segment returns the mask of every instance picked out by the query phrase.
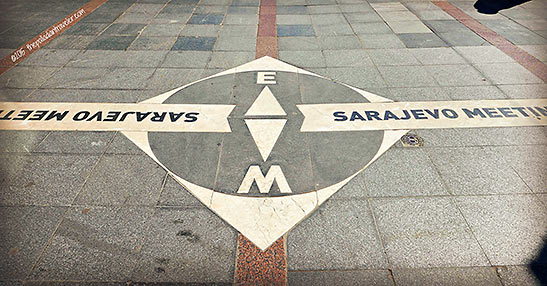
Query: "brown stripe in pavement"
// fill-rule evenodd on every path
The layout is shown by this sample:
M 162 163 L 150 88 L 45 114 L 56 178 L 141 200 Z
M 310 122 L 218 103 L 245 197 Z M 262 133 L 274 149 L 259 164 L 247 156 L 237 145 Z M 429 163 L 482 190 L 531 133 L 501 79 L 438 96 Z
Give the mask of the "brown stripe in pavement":
M 256 59 L 264 56 L 269 56 L 274 58 L 278 57 L 277 35 L 276 22 L 276 5 L 275 0 L 262 0 L 260 6 L 259 18 L 259 22 L 257 35 L 256 50 Z
M 547 65 L 542 62 L 495 32 L 447 1 L 434 1 L 432 2 L 458 21 L 477 34 L 512 58 L 521 65 L 545 82 L 547 82 Z
M 22 46 L 0 60 L 0 75 L 7 71 L 34 52 L 38 50 L 72 26 L 109 0 L 92 0 L 69 15 L 27 42 Z
M 287 285 L 287 264 L 285 238 L 283 237 L 279 239 L 275 242 L 264 252 L 257 247 L 243 235 L 239 234 L 238 239 L 238 245 L 236 259 L 236 265 L 234 285 Z M 276 0 L 262 0 L 260 4 L 259 21 L 256 46 L 256 58 L 267 56 L 278 58 L 278 52 L 276 22 Z
M 267 250 L 263 252 L 244 236 L 239 233 L 235 277 L 235 285 L 287 285 L 287 268 L 285 239 L 281 238 L 272 244 Z

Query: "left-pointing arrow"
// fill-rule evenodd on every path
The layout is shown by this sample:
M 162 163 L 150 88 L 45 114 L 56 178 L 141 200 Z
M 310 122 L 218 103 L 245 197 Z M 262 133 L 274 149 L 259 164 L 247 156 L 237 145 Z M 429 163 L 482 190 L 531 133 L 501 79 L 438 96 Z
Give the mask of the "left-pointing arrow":
M 143 131 L 166 132 L 231 132 L 227 118 L 236 105 L 190 104 L 150 104 L 140 103 L 136 104 L 120 103 L 68 103 L 34 102 L 0 102 L 0 130 L 50 130 L 83 131 Z

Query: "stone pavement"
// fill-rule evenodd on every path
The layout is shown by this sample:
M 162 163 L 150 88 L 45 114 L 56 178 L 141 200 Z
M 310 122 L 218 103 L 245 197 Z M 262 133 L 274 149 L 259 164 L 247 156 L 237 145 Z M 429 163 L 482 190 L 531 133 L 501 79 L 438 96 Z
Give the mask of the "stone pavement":
M 423 139 L 423 147 L 405 147 L 399 142 L 286 235 L 288 285 L 535 285 L 540 285 L 541 274 L 530 270 L 531 262 L 544 266 L 547 261 L 547 127 L 507 127 L 493 128 L 412 130 Z M 35 131 L 0 131 L 0 285 L 128 285 L 143 285 L 158 282 L 232 284 L 236 270 L 237 231 L 194 198 L 166 171 L 119 132 Z M 317 0 L 276 0 L 276 30 L 279 60 L 396 101 L 421 101 L 547 98 L 547 85 L 540 77 L 429 1 Z M 110 0 L 0 77 L 0 101 L 135 103 L 255 59 L 260 0 Z M 452 5 L 545 64 L 547 44 L 547 1 L 535 0 L 489 15 L 476 12 L 473 1 L 449 1 Z M 83 1 L 17 1 L 2 1 L 0 21 L 0 56 L 4 57 L 87 2 Z M 185 163 L 200 166 L 200 158 L 189 157 Z

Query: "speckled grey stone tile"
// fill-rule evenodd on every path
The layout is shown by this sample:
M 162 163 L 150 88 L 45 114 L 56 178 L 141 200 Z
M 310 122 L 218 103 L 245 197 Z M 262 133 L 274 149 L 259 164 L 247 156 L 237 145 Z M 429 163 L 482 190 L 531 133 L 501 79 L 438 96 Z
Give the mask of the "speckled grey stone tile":
M 453 267 L 464 266 L 488 266 L 488 261 L 456 206 L 450 198 L 386 198 L 384 199 L 373 199 L 371 202 L 381 236 L 390 264 L 395 268 Z
M 187 22 L 190 24 L 220 24 L 225 16 L 222 14 L 193 14 L 189 21 Z
M 87 205 L 105 205 L 109 206 L 146 205 L 150 206 L 155 204 L 159 196 L 165 177 L 166 172 L 150 158 L 148 156 L 132 155 L 111 155 L 110 154 L 102 157 L 87 180 L 82 190 L 75 201 L 76 204 Z
M 376 65 L 415 65 L 419 64 L 418 60 L 413 56 L 409 49 L 375 49 L 373 50 L 368 50 L 368 52 L 371 57 L 373 61 Z
M 386 84 L 379 72 L 375 69 L 371 68 L 353 67 L 354 68 L 328 68 L 326 75 L 329 77 L 342 83 L 345 83 L 357 87 L 363 88 L 369 90 L 366 88 L 379 88 L 386 87 Z
M 183 27 L 183 28 L 180 34 L 180 36 L 188 36 L 199 37 L 197 36 L 206 37 L 216 37 L 220 28 L 220 25 L 202 25 L 188 24 Z
M 74 25 L 64 32 L 63 34 L 68 35 L 97 35 L 105 29 L 108 25 L 109 24 L 103 23 L 92 23 L 78 22 L 78 23 Z
M 277 15 L 306 15 L 307 13 L 307 7 L 304 5 L 297 5 L 291 2 L 285 3 L 289 5 L 285 5 L 279 6 L 281 5 L 278 0 L 276 3 L 277 5 L 276 9 Z M 304 3 L 302 4 L 305 4 L 305 0 Z
M 543 83 L 543 81 L 537 77 L 518 63 L 499 63 L 495 64 L 476 64 L 475 67 L 487 77 L 495 84 L 522 84 Z
M 345 13 L 357 13 L 368 12 L 373 11 L 372 7 L 367 3 L 362 3 L 361 1 L 351 0 L 345 0 L 338 2 L 342 5 L 338 5 L 340 6 L 340 10 Z
M 495 268 L 504 286 L 517 286 L 522 285 L 539 286 L 543 285 L 536 275 L 530 270 L 529 266 L 499 266 Z
M 232 68 L 251 61 L 254 57 L 254 52 L 242 51 L 214 51 L 212 55 L 211 59 L 206 68 L 221 68 L 223 69 Z
M 362 22 L 357 22 L 355 23 L 351 23 L 351 25 L 356 34 L 362 36 L 360 37 L 366 38 L 368 34 L 388 34 L 392 32 L 388 25 L 383 22 L 368 22 L 360 23 Z
M 257 25 L 258 23 L 258 16 L 255 12 L 255 14 L 230 14 L 226 15 L 225 20 L 224 18 L 223 24 L 234 25 Z
M 158 68 L 154 73 L 148 80 L 146 87 L 150 89 L 160 90 L 164 92 L 184 85 L 200 79 L 203 69 L 185 68 Z
M 470 30 L 465 31 L 455 31 L 440 33 L 437 34 L 439 38 L 446 42 L 448 45 L 453 47 L 458 46 L 479 46 L 490 45 L 485 40 Z
M 463 58 L 451 48 L 443 47 L 438 48 L 420 48 L 410 49 L 410 51 L 422 64 L 429 65 L 442 65 L 465 64 L 466 62 L 464 58 Z
M 71 208 L 70 212 L 64 218 L 49 246 L 38 262 L 34 271 L 30 276 L 31 280 L 72 280 L 111 281 L 125 281 L 129 280 L 130 273 L 138 259 L 139 250 L 142 246 L 144 236 L 147 230 L 146 222 L 153 212 L 153 208 L 111 208 L 82 206 Z
M 189 12 L 171 13 L 160 12 L 156 17 L 152 19 L 151 23 L 158 24 L 171 24 L 176 23 L 183 24 L 187 23 L 188 19 L 193 15 Z
M 540 193 L 546 193 L 545 182 L 547 182 L 547 172 L 544 172 L 543 163 L 547 157 L 547 149 L 545 143 L 547 140 L 547 131 L 536 128 L 530 128 L 520 132 L 523 137 L 525 136 L 530 139 L 532 139 L 535 132 L 539 136 L 543 133 L 544 136 L 543 145 L 527 145 L 503 147 L 498 147 L 492 148 L 499 156 L 505 160 L 507 164 L 511 166 L 519 176 L 533 192 Z M 531 140 L 527 140 L 532 144 Z
M 477 285 L 500 286 L 502 285 L 498 277 L 494 268 L 490 267 L 470 267 L 466 268 L 436 268 L 414 269 L 394 269 L 393 274 L 396 285 L 414 285 L 418 286 L 437 285 L 455 286 L 462 285 Z
M 67 35 L 63 34 L 53 40 L 46 46 L 50 49 L 82 49 L 88 46 L 95 38 L 95 36 L 79 35 Z
M 307 68 L 308 67 L 326 67 L 325 59 L 323 55 L 320 51 L 279 51 L 279 59 L 295 66 Z
M 167 52 L 168 51 L 114 51 L 92 50 L 86 50 L 75 57 L 66 65 L 73 67 L 158 67 L 164 58 Z
M 499 85 L 498 87 L 510 98 L 518 99 L 521 98 L 544 98 L 547 93 L 547 84 L 528 84 L 526 85 Z
M 450 129 L 430 129 L 416 130 L 417 134 L 423 137 L 425 146 L 429 147 L 434 146 L 442 147 L 459 146 L 501 146 L 508 145 L 513 146 L 516 144 L 546 144 L 546 135 L 543 127 L 502 127 L 500 128 L 472 128 Z
M 380 158 L 364 171 L 368 195 L 376 197 L 410 196 L 447 195 L 448 193 L 442 184 L 441 179 L 434 168 L 426 153 L 420 149 L 408 149 L 392 148 Z
M 371 34 L 364 36 L 360 36 L 363 46 L 367 49 L 397 49 L 405 47 L 403 43 L 395 34 L 390 33 L 386 34 Z
M 212 53 L 208 51 L 171 51 L 166 55 L 165 59 L 161 65 L 161 67 L 182 68 L 205 68 L 210 58 Z
M 327 286 L 332 285 L 346 286 L 355 285 L 394 285 L 387 270 L 354 270 L 350 271 L 288 271 L 288 285 L 292 285 L 296 286 L 303 285 Z
M 85 88 L 136 89 L 144 87 L 147 79 L 151 76 L 154 71 L 154 68 L 112 68 L 108 69 L 100 68 L 83 68 L 65 67 L 58 72 L 44 84 L 44 87 L 49 88 Z
M 308 218 L 295 227 L 289 234 L 287 240 L 288 264 L 289 270 L 370 269 L 376 269 L 386 267 L 386 259 L 379 241 L 370 211 L 366 200 L 332 200 L 326 202 Z M 354 257 L 348 260 L 347 257 Z
M 137 24 L 131 23 L 133 24 L 119 23 L 115 23 L 111 25 L 101 34 L 104 35 L 110 35 L 129 36 L 133 36 L 137 35 L 144 29 L 146 25 L 144 24 Z
M 35 102 L 97 102 L 102 103 L 107 102 L 126 103 L 124 102 L 132 103 L 136 102 L 138 98 L 144 94 L 148 93 L 151 91 L 139 90 L 102 90 L 80 89 L 72 89 L 69 88 L 65 89 L 38 89 L 24 100 Z
M 277 36 L 280 37 L 287 37 L 306 36 L 314 36 L 314 30 L 312 26 L 310 25 L 277 25 Z
M 241 38 L 246 38 L 256 40 L 257 30 L 257 26 L 255 25 L 223 25 L 218 35 L 219 38 L 228 38 L 232 37 Z
M 537 34 L 533 31 L 525 30 L 520 30 L 518 31 L 500 31 L 499 34 L 508 40 L 517 45 L 543 45 L 547 44 L 547 39 Z
M 243 51 L 254 52 L 256 49 L 256 38 L 238 37 L 224 36 L 218 38 L 215 43 L 213 50 L 218 51 Z
M 318 36 L 333 36 L 350 35 L 354 35 L 354 34 L 353 30 L 349 24 L 345 23 L 338 23 L 340 24 L 322 25 L 314 25 L 315 34 Z
M 165 282 L 169 281 L 202 283 L 223 282 L 232 282 L 234 273 L 234 266 L 236 246 L 236 232 L 212 212 L 204 208 L 181 209 L 175 208 L 158 208 L 149 223 L 148 233 L 142 249 L 138 263 L 131 276 L 131 280 L 136 281 Z
M 278 46 L 280 51 L 291 50 L 295 51 L 314 50 L 319 50 L 321 49 L 318 41 L 316 37 L 279 37 L 278 40 Z
M 259 8 L 258 7 L 242 6 L 229 6 L 227 12 L 228 15 L 233 14 L 254 14 L 254 15 L 258 14 L 259 10 Z
M 447 93 L 443 88 L 439 87 L 415 87 L 413 88 L 389 88 L 390 95 L 385 97 L 398 101 L 434 101 L 449 100 L 451 99 Z
M 184 26 L 181 24 L 151 24 L 146 26 L 146 28 L 142 31 L 141 35 L 144 36 L 156 37 L 161 36 L 167 37 L 168 36 L 178 36 Z
M 310 17 L 298 15 L 278 15 L 277 14 L 276 19 L 277 24 L 292 25 L 309 25 L 312 23 Z
M 329 200 L 335 200 L 358 199 L 365 199 L 367 196 L 367 192 L 365 182 L 365 173 L 360 173 L 333 195 Z
M 27 97 L 37 89 L 27 88 L 23 89 L 19 88 L 0 88 L 0 101 L 9 102 L 17 102 L 26 100 L 26 96 Z
M 473 85 L 487 85 L 491 84 L 487 78 L 472 66 L 463 64 L 461 65 L 441 65 L 423 66 L 433 78 L 442 86 L 450 86 Z
M 35 88 L 39 87 L 59 69 L 56 67 L 43 67 L 17 66 L 0 75 L 0 87 L 21 88 Z
M 440 47 L 444 47 L 449 46 L 435 34 L 433 33 L 410 33 L 408 34 L 399 34 L 397 35 L 407 48 L 427 48 Z
M 483 147 L 476 147 L 472 148 L 432 148 L 426 150 L 448 188 L 454 194 L 461 195 L 480 194 L 530 193 L 529 189 L 515 171 L 501 158 L 494 151 L 489 148 Z
M 364 12 L 362 13 L 344 13 L 345 16 L 349 23 L 356 23 L 377 22 L 384 22 L 376 12 Z
M 386 81 L 389 87 L 418 87 L 437 86 L 437 84 L 425 67 L 421 66 L 379 66 L 378 68 L 383 77 Z
M 444 87 L 444 89 L 453 100 L 470 100 L 493 99 L 505 99 L 508 97 L 496 86 L 455 86 L 453 87 Z
M 520 265 L 527 264 L 534 259 L 545 245 L 545 231 L 547 227 L 547 208 L 533 195 L 506 195 L 502 196 L 460 197 L 456 199 L 458 205 L 483 249 L 493 265 Z M 547 257 L 543 256 L 541 263 L 545 264 Z
M 42 207 L 31 206 L 27 207 L 0 207 L 0 216 L 2 219 L 0 222 L 0 254 L 0 280 L 17 279 L 24 279 L 30 271 L 34 263 L 38 258 L 43 249 L 47 244 L 48 240 L 52 235 L 57 225 L 60 221 L 66 209 L 65 207 Z
M 115 36 L 101 35 L 93 40 L 87 47 L 87 49 L 98 50 L 123 50 L 127 49 L 134 40 L 135 40 L 136 36 Z
M 335 13 L 333 14 L 338 14 L 342 13 L 338 5 L 308 5 L 308 13 L 312 15 L 321 14 L 328 14 Z M 312 3 L 308 3 L 306 4 L 310 4 Z M 313 3 L 316 4 L 318 3 Z
M 0 133 L 0 152 L 21 152 L 25 153 L 32 152 L 48 134 L 48 131 L 31 131 L 9 130 L 2 130 Z
M 214 14 L 212 13 L 219 14 L 224 14 L 227 10 L 228 6 L 226 5 L 219 5 L 222 4 L 230 4 L 228 3 L 221 3 L 221 1 L 217 1 L 219 2 L 213 4 L 220 4 L 218 5 L 213 5 L 205 3 L 200 3 L 200 5 L 196 6 L 194 11 L 192 11 L 196 14 Z
M 57 49 L 40 49 L 30 55 L 19 64 L 21 66 L 57 66 L 59 67 L 64 65 L 77 55 L 81 51 L 75 50 L 69 50 L 65 49 L 61 50 Z
M 336 14 L 313 14 L 310 16 L 312 21 L 314 25 L 331 25 L 336 24 L 347 23 L 347 22 L 344 16 L 340 13 Z
M 205 206 L 179 183 L 175 179 L 170 176 L 168 176 L 160 196 L 158 203 L 158 205 L 163 206 L 183 206 L 204 207 L 205 209 Z
M 165 50 L 170 50 L 174 44 L 178 37 L 149 37 L 139 36 L 128 48 L 128 50 L 156 51 Z
M 142 12 L 134 12 L 132 13 L 124 13 L 118 17 L 115 21 L 115 23 L 120 23 L 139 24 L 146 24 L 148 23 L 153 19 L 155 15 L 150 14 Z
M 144 155 L 146 154 L 126 137 L 122 134 L 118 132 L 119 133 L 116 133 L 111 143 L 108 147 L 105 153 L 108 154 L 121 154 L 140 155 Z
M 372 68 L 373 64 L 366 50 L 327 50 L 323 52 L 325 58 L 327 67 L 365 67 Z
M 361 49 L 362 47 L 361 43 L 357 37 L 352 35 L 348 35 L 344 36 L 329 36 L 317 37 L 322 50 L 333 50 L 354 49 Z
M 462 46 L 463 47 L 454 47 L 454 49 L 471 63 L 493 63 L 514 62 L 514 60 L 496 47 L 492 46 L 470 46 L 466 47 Z
M 0 200 L 0 205 L 42 205 L 61 206 L 70 204 L 81 188 L 86 178 L 98 159 L 98 157 L 93 155 L 36 154 L 32 155 L 10 154 L 1 154 L 2 162 L 11 162 L 8 164 L 0 164 L 0 171 L 3 175 L 3 181 L 0 187 L 1 191 Z
M 34 152 L 45 153 L 61 153 L 84 154 L 102 154 L 111 141 L 114 134 L 113 132 L 86 132 L 64 131 L 57 131 L 55 132 L 51 132 L 34 150 Z
M 185 37 L 179 37 L 173 46 L 171 50 L 187 50 L 206 51 L 211 51 L 217 38 L 213 37 L 189 37 L 183 36 Z

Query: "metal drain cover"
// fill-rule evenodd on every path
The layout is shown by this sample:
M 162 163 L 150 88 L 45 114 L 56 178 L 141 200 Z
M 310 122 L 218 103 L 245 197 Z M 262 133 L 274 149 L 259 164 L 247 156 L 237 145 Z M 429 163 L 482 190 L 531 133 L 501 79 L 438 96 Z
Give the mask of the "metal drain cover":
M 406 147 L 422 147 L 424 144 L 424 142 L 422 138 L 415 134 L 406 134 L 400 139 L 403 146 Z

